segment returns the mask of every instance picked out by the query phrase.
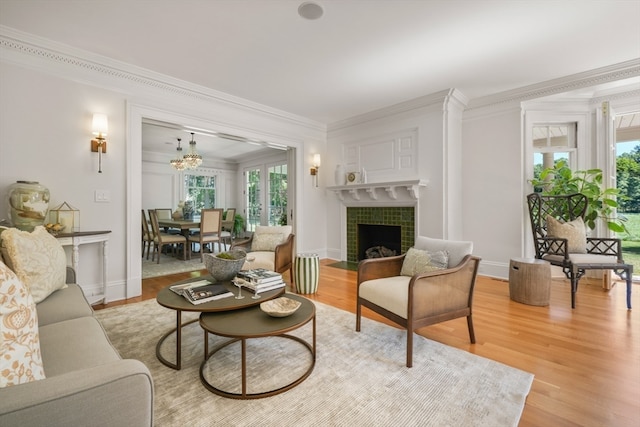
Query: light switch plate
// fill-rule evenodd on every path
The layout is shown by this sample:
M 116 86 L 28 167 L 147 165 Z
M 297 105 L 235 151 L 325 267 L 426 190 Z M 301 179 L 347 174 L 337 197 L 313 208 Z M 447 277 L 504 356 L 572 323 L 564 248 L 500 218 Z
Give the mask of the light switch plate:
M 94 197 L 95 202 L 110 202 L 110 191 L 108 190 L 95 190 Z

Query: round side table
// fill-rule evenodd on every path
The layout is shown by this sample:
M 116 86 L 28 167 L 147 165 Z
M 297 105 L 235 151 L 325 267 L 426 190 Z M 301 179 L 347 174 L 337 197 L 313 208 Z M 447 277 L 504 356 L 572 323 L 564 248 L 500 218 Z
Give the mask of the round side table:
M 530 305 L 541 306 L 549 306 L 551 278 L 551 266 L 547 261 L 531 258 L 516 258 L 510 260 L 509 275 L 509 284 L 510 298 L 514 301 Z
M 295 271 L 294 269 L 296 292 L 303 294 L 313 294 L 317 292 L 319 277 L 319 257 L 317 254 L 305 253 L 297 254 L 295 261 Z

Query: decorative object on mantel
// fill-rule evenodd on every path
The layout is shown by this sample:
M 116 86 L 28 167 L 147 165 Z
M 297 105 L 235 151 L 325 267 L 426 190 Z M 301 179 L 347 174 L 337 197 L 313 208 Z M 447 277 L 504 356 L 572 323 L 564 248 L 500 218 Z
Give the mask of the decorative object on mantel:
M 185 169 L 186 168 L 186 164 L 184 160 L 184 156 L 182 155 L 181 138 L 177 138 L 178 143 L 177 148 L 177 156 L 176 158 L 171 160 L 170 163 L 172 167 L 176 170 L 180 171 Z
M 61 225 L 66 232 L 70 233 L 79 231 L 80 227 L 80 215 L 79 210 L 71 206 L 66 201 L 55 208 L 50 210 L 49 215 L 49 224 L 52 224 L 51 230 L 60 232 L 62 230 L 55 230 L 55 225 L 57 224 Z
M 194 139 L 194 134 L 195 133 L 191 132 L 191 140 L 189 144 L 189 152 L 183 156 L 184 163 L 188 169 L 194 169 L 198 167 L 202 164 L 202 156 L 197 153 L 196 146 L 196 142 Z
M 341 164 L 337 164 L 336 167 L 334 175 L 335 185 L 340 186 L 342 186 L 346 184 L 346 175 L 344 166 Z
M 13 225 L 20 230 L 32 232 L 37 225 L 44 225 L 49 205 L 50 197 L 50 193 L 48 189 L 36 181 L 19 181 L 9 186 L 8 195 L 9 216 Z
M 360 184 L 361 182 L 361 172 L 350 172 L 346 174 L 346 180 L 347 185 Z

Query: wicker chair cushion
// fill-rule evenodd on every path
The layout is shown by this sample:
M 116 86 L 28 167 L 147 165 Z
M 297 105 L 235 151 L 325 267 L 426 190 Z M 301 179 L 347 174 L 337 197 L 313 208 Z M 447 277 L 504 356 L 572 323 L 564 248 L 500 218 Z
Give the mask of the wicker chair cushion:
M 547 216 L 546 220 L 547 224 L 547 237 L 564 238 L 568 240 L 568 253 L 586 253 L 586 231 L 583 219 L 580 217 L 572 221 L 564 223 L 556 219 L 551 216 Z

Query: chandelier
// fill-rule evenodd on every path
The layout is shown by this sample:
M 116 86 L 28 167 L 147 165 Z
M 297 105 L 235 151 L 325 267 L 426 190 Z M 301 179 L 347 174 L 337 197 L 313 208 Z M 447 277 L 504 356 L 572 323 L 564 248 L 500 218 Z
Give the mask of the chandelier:
M 194 134 L 195 133 L 191 132 L 191 136 L 192 138 L 189 144 L 189 152 L 183 156 L 183 160 L 186 165 L 186 167 L 190 169 L 194 169 L 198 167 L 202 164 L 202 156 L 197 153 L 196 148 L 196 143 L 194 139 Z
M 180 171 L 180 170 L 184 170 L 186 166 L 186 161 L 185 163 L 184 158 L 182 155 L 182 147 L 180 146 L 181 140 L 181 138 L 177 138 L 178 142 L 177 151 L 177 158 L 171 160 L 170 163 L 173 168 Z

